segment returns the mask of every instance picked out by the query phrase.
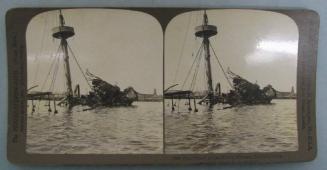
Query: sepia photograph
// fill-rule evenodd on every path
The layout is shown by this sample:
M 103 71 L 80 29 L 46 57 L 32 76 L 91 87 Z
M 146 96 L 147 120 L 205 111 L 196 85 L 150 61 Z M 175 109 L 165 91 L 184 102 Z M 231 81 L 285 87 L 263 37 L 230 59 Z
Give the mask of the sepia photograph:
M 155 18 L 146 13 L 128 10 L 112 9 L 59 9 L 43 12 L 35 16 L 30 20 L 26 32 L 27 64 L 27 121 L 26 152 L 32 154 L 157 154 L 163 153 L 163 45 L 163 37 L 161 25 Z
M 312 10 L 288 9 L 271 9 L 193 8 L 129 7 L 124 8 L 112 7 L 90 8 L 57 7 L 27 8 L 17 8 L 6 11 L 6 31 L 8 86 L 7 160 L 14 164 L 27 165 L 176 165 L 231 163 L 264 163 L 306 161 L 315 159 L 317 152 L 316 115 L 316 77 L 319 31 L 319 14 Z
M 299 33 L 297 25 L 292 18 L 280 13 L 261 10 L 231 9 L 210 9 L 187 12 L 180 14 L 173 18 L 168 25 L 165 34 L 165 55 L 164 60 L 165 80 L 164 84 L 165 132 L 165 153 L 171 154 L 237 153 L 280 152 L 298 151 L 297 102 L 297 68 Z

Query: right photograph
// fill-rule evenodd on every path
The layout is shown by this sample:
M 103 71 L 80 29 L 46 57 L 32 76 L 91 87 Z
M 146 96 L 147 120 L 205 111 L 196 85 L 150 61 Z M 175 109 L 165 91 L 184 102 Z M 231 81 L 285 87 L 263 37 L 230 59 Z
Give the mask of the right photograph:
M 164 151 L 168 154 L 238 153 L 279 152 L 298 151 L 297 102 L 297 66 L 299 33 L 296 23 L 289 17 L 281 13 L 261 10 L 223 9 L 216 10 L 201 10 L 182 13 L 171 20 L 165 31 L 164 82 Z

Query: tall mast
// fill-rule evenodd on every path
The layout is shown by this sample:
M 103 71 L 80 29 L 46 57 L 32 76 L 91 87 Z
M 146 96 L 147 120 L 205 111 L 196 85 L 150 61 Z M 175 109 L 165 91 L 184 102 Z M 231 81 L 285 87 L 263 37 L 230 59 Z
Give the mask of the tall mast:
M 198 38 L 199 37 L 203 38 L 203 43 L 205 55 L 206 76 L 207 80 L 207 96 L 209 100 L 210 105 L 212 106 L 214 103 L 214 94 L 212 80 L 212 75 L 210 57 L 210 43 L 209 38 L 217 34 L 217 27 L 213 25 L 208 25 L 208 18 L 205 9 L 203 17 L 203 24 L 195 28 L 195 34 Z
M 59 17 L 60 25 L 57 27 L 53 28 L 53 37 L 61 40 L 60 43 L 61 48 L 63 52 L 64 58 L 64 63 L 66 82 L 66 87 L 67 87 L 66 91 L 67 101 L 70 106 L 72 103 L 73 92 L 72 88 L 72 84 L 70 68 L 69 59 L 67 39 L 75 35 L 73 27 L 65 26 L 65 22 L 61 10 L 59 10 Z

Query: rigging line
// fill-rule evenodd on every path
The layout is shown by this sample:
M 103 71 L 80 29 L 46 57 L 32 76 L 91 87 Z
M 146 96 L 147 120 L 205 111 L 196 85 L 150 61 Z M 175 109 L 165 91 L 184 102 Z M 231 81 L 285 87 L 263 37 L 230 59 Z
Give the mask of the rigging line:
M 56 64 L 55 65 L 54 70 L 51 81 L 49 88 L 49 92 L 53 91 L 54 87 L 54 85 L 56 78 L 59 66 L 59 61 L 60 57 L 59 56 L 56 60 Z
M 90 88 L 91 90 L 92 88 L 92 87 L 89 82 L 85 74 L 78 61 L 76 57 L 69 44 L 67 44 L 68 47 L 75 61 L 78 66 L 78 67 L 82 74 L 87 83 Z
M 54 88 L 55 81 L 57 76 L 57 71 L 58 73 L 57 69 L 58 71 L 58 66 L 56 66 L 56 68 L 54 69 L 56 69 L 53 74 L 51 82 L 49 88 L 49 92 L 53 92 Z
M 200 69 L 199 67 L 202 59 L 203 57 L 202 55 L 204 48 L 200 49 L 202 50 L 199 55 L 200 55 L 200 56 L 198 60 L 197 67 L 196 65 L 196 70 L 195 74 L 196 74 L 194 78 L 193 76 L 193 80 L 192 80 L 190 89 L 193 91 L 195 87 L 196 83 L 195 81 L 196 81 L 197 76 Z M 194 42 L 196 43 L 194 43 L 193 44 L 193 50 L 197 41 L 193 41 Z M 197 19 L 197 13 L 192 13 L 195 14 L 195 19 Z M 197 37 L 195 35 L 195 40 L 196 40 Z M 197 24 L 197 21 L 194 23 Z M 203 41 L 200 42 L 203 43 Z
M 207 88 L 207 80 L 206 71 L 207 67 L 205 65 L 205 61 L 203 64 L 204 69 L 203 70 L 203 75 L 204 79 L 203 84 L 203 88 L 204 86 L 206 90 Z
M 186 82 L 190 74 L 195 62 L 197 59 L 199 55 L 199 53 L 201 50 L 203 46 L 203 42 L 197 52 L 196 57 L 195 57 L 193 62 L 190 68 L 184 81 L 182 85 L 182 89 L 183 89 Z
M 198 76 L 199 68 L 200 64 L 203 57 L 202 55 L 203 51 L 203 48 L 202 48 L 199 54 L 200 57 L 199 57 L 197 61 L 195 70 L 191 83 L 190 90 L 193 90 L 195 86 L 196 82 L 197 74 Z
M 35 55 L 35 61 L 38 60 L 38 59 L 43 51 L 45 38 L 45 34 L 48 24 L 47 25 L 48 21 L 48 13 L 45 17 L 44 25 L 42 34 L 40 35 L 42 35 L 41 38 L 42 38 L 41 43 L 41 49 L 38 54 Z M 36 84 L 36 80 L 38 76 L 39 68 L 40 63 L 38 62 L 37 61 L 36 71 L 34 77 L 34 81 L 33 79 L 34 84 Z
M 41 87 L 41 91 L 43 91 L 45 85 L 48 80 L 49 76 L 50 76 L 51 72 L 52 69 L 54 64 L 55 64 L 56 59 L 58 56 L 61 46 L 61 43 L 58 48 L 55 56 L 50 66 L 49 71 Z
M 197 67 L 194 73 L 190 87 L 190 90 L 193 91 L 196 83 L 196 79 L 199 71 L 199 64 L 198 64 L 195 66 Z M 202 58 L 199 58 L 199 62 L 197 63 L 201 63 L 200 62 Z
M 203 71 L 204 75 L 204 82 L 203 80 L 204 86 L 206 91 L 209 92 L 208 83 L 207 84 L 208 80 L 208 74 L 207 76 L 208 68 L 206 62 L 203 63 L 204 70 L 203 68 L 204 72 Z
M 201 53 L 202 57 L 199 62 L 198 64 L 198 68 L 197 73 L 195 79 L 196 80 L 198 75 L 200 71 L 198 70 L 200 70 L 200 66 L 201 62 L 204 58 L 202 54 L 203 53 L 203 49 Z M 193 87 L 194 90 L 196 83 L 196 82 L 195 80 Z
M 214 49 L 211 44 L 210 42 L 209 44 L 217 61 L 223 73 L 223 74 L 231 88 L 233 89 L 233 86 L 228 78 L 228 77 L 220 61 L 219 60 L 218 56 L 216 54 Z
M 55 64 L 56 58 L 59 58 L 59 51 L 61 47 L 61 45 L 59 45 L 59 46 L 52 62 L 48 73 L 45 80 L 44 81 L 41 88 L 41 92 L 42 92 L 49 77 L 53 66 Z M 37 108 L 37 112 L 39 112 L 41 101 L 39 99 L 38 101 Z
M 199 63 L 198 65 L 200 58 L 201 60 L 201 54 L 200 56 L 197 60 L 195 67 L 194 73 L 191 81 L 189 89 L 192 90 L 193 88 L 193 86 L 195 79 L 196 76 L 195 75 L 197 74 Z
M 60 63 L 60 57 L 58 57 L 57 60 L 54 70 L 54 71 L 51 83 L 49 89 L 49 91 L 53 91 L 54 90 L 54 86 L 57 75 L 59 69 Z
M 61 61 L 64 59 L 60 57 L 58 57 L 58 64 L 55 77 L 54 76 L 54 81 L 53 86 L 51 91 L 54 91 L 55 89 L 55 85 L 54 87 L 55 83 L 55 82 L 58 76 L 58 72 L 60 72 L 60 67 L 62 66 Z
M 188 18 L 187 29 L 187 31 L 185 33 L 182 45 L 182 50 L 181 48 L 180 54 L 178 59 L 178 63 L 177 66 L 176 71 L 173 82 L 174 82 L 174 84 L 176 83 L 177 75 L 178 75 L 181 62 L 181 60 L 184 54 L 186 41 L 188 36 L 187 36 L 189 33 L 190 29 L 191 15 L 192 17 L 191 13 L 192 14 L 191 12 Z
M 51 80 L 50 85 L 48 91 L 50 92 L 54 83 L 54 78 L 56 74 L 58 67 L 58 60 L 56 57 L 56 59 L 53 72 L 52 77 L 53 78 L 49 80 Z
M 56 66 L 56 62 L 59 55 L 60 45 L 58 49 L 56 54 L 55 52 L 55 55 L 51 55 L 54 56 L 53 59 L 53 61 L 52 61 L 47 75 L 42 85 L 41 90 L 42 92 L 43 90 L 44 89 L 46 84 L 48 81 L 50 74 L 51 76 L 52 69 Z

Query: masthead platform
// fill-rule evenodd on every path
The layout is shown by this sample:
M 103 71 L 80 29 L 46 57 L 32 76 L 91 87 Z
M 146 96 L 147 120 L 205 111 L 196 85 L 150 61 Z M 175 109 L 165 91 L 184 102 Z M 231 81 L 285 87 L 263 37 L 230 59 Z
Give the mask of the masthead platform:
M 213 25 L 199 25 L 201 26 L 197 26 L 195 29 L 195 35 L 198 37 L 209 37 L 213 36 L 217 34 L 217 27 Z
M 53 33 L 52 35 L 54 38 L 61 39 L 69 39 L 67 38 L 71 37 L 75 35 L 74 29 L 73 27 L 65 26 L 57 26 L 59 27 L 55 27 L 52 29 Z

